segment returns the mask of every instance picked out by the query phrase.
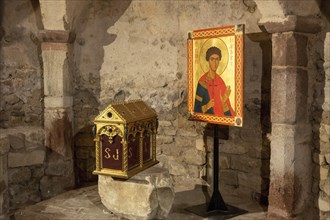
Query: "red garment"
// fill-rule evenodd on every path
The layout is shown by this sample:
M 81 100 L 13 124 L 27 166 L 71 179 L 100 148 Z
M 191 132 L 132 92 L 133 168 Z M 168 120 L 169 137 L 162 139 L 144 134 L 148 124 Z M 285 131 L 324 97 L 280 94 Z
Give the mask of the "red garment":
M 225 116 L 223 106 L 221 101 L 221 97 L 225 94 L 226 89 L 226 85 L 223 80 L 220 76 L 216 74 L 213 80 L 212 78 L 208 77 L 208 73 L 206 73 L 200 78 L 199 82 L 203 85 L 206 85 L 210 99 L 214 99 L 214 115 L 221 116 Z M 232 109 L 229 98 L 225 101 L 230 111 L 232 117 L 235 115 L 235 111 Z

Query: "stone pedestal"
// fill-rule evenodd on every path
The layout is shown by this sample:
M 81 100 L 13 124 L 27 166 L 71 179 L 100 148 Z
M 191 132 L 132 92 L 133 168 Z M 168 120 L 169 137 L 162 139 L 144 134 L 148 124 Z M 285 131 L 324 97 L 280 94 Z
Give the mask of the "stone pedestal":
M 169 174 L 168 170 L 157 165 L 146 170 L 132 177 L 128 180 L 118 180 L 114 179 L 110 176 L 103 175 L 99 175 L 98 185 L 99 193 L 103 205 L 116 215 L 130 219 L 165 219 L 168 215 L 171 209 L 174 198 L 174 190 L 171 176 Z

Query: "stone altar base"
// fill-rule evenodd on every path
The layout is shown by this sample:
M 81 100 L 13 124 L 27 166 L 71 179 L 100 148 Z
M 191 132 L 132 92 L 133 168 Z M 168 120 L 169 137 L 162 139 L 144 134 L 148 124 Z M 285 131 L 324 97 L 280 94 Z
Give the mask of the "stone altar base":
M 165 219 L 168 215 L 171 209 L 175 195 L 173 185 L 172 179 L 167 169 L 163 168 L 157 165 L 139 173 L 127 180 L 122 180 L 114 179 L 110 176 L 103 175 L 99 175 L 98 186 L 99 193 L 103 205 L 116 215 L 130 219 Z

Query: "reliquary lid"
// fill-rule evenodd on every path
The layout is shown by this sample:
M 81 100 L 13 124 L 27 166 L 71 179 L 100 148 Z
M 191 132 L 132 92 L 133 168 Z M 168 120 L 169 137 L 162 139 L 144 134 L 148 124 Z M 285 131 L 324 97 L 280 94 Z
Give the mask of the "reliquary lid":
M 140 100 L 132 100 L 132 101 L 116 103 L 115 104 L 111 104 L 104 110 L 95 118 L 94 122 L 115 122 L 130 123 L 136 121 L 138 121 L 151 118 L 156 118 L 157 116 L 155 110 L 148 106 L 144 101 Z

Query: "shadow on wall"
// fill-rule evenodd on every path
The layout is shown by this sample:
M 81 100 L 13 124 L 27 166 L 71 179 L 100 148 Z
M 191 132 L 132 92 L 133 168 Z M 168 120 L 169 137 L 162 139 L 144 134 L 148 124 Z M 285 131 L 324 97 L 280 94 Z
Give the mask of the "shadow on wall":
M 40 30 L 44 29 L 43 24 L 41 18 L 42 18 L 41 13 L 39 0 L 30 0 L 34 11 L 36 16 L 35 16 L 36 18 L 36 22 L 37 26 L 39 29 Z
M 271 122 L 270 118 L 271 104 L 271 79 L 272 57 L 272 45 L 270 39 L 266 38 L 266 39 L 260 42 L 259 44 L 262 50 L 262 68 L 261 91 L 261 101 L 260 118 L 262 133 L 262 145 L 261 156 L 262 160 L 261 171 L 262 178 L 261 191 L 261 195 L 255 195 L 254 199 L 263 205 L 268 206 L 268 200 L 270 177 L 270 141 L 267 135 L 271 134 Z
M 322 0 L 320 4 L 320 9 L 322 13 L 326 18 L 329 22 L 330 20 L 330 1 L 328 0 Z
M 108 45 L 114 42 L 117 36 L 107 32 L 110 27 L 114 25 L 127 9 L 131 3 L 131 0 L 126 1 L 106 1 L 90 1 L 85 9 L 81 11 L 80 15 L 73 19 L 73 25 L 72 30 L 76 35 L 76 40 L 74 44 L 74 52 L 72 64 L 72 68 L 74 87 L 74 105 L 75 129 L 75 154 L 76 180 L 78 185 L 82 185 L 86 182 L 96 181 L 98 178 L 90 173 L 93 169 L 95 162 L 95 154 L 93 136 L 91 127 L 92 127 L 94 118 L 99 114 L 101 85 L 100 71 L 104 62 L 104 46 Z
M 117 36 L 107 32 L 110 27 L 114 25 L 130 5 L 131 1 L 90 1 L 86 11 L 82 12 L 79 18 L 75 19 L 73 30 L 76 34 L 76 40 L 74 46 L 74 54 L 72 67 L 74 86 L 74 111 L 76 128 L 76 132 L 87 124 L 91 124 L 91 122 L 99 112 L 101 86 L 100 71 L 104 62 L 104 47 L 114 42 Z
M 96 162 L 95 153 L 95 147 L 94 136 L 91 131 L 92 131 L 92 126 L 86 126 L 77 133 L 74 138 L 76 143 L 74 143 L 75 147 L 74 151 L 75 171 L 76 187 L 80 187 L 92 184 L 98 180 L 97 175 L 93 175 L 92 172 L 96 169 L 95 160 Z

